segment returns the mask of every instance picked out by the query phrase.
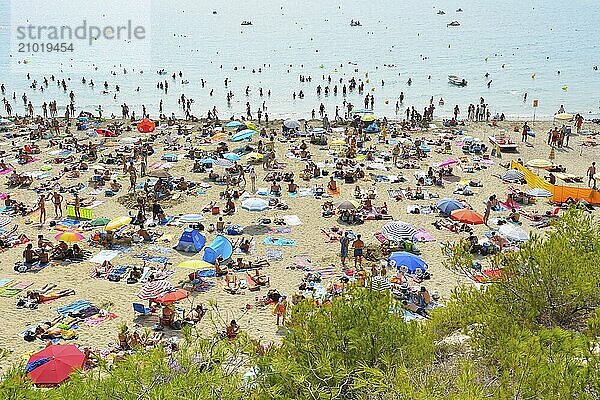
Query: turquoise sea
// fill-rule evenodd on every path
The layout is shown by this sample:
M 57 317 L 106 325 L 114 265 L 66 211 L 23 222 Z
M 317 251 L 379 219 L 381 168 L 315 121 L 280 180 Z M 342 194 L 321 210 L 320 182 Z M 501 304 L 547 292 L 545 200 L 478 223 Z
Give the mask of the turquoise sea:
M 27 73 L 39 82 L 52 74 L 60 78 L 70 78 L 69 89 L 75 91 L 77 108 L 92 110 L 102 103 L 105 113 L 120 113 L 120 104 L 125 102 L 139 114 L 143 103 L 152 115 L 157 115 L 159 100 L 163 99 L 165 112 L 180 114 L 177 102 L 182 93 L 195 100 L 192 109 L 195 115 L 205 115 L 215 104 L 222 118 L 243 113 L 248 100 L 254 113 L 264 100 L 271 118 L 282 116 L 305 117 L 323 101 L 330 116 L 343 101 L 340 84 L 338 95 L 316 96 L 316 85 L 327 85 L 322 76 L 331 76 L 332 84 L 352 77 L 365 81 L 365 91 L 375 95 L 375 114 L 393 116 L 400 91 L 405 93 L 404 107 L 414 105 L 421 110 L 433 95 L 436 105 L 441 96 L 446 105 L 437 109 L 436 115 L 450 115 L 454 103 L 466 110 L 467 103 L 477 103 L 482 96 L 494 112 L 504 112 L 508 117 L 530 119 L 533 114 L 532 99 L 539 99 L 536 118 L 549 118 L 563 103 L 567 111 L 593 117 L 600 116 L 600 72 L 593 67 L 600 64 L 600 5 L 597 0 L 575 0 L 568 2 L 541 0 L 500 0 L 493 2 L 469 0 L 432 1 L 428 0 L 320 1 L 251 0 L 210 2 L 197 0 L 120 2 L 69 2 L 0 0 L 0 82 L 6 86 L 8 99 L 16 92 L 15 110 L 23 114 L 21 94 L 27 92 L 35 107 L 55 98 L 62 107 L 69 102 L 67 94 L 53 84 L 43 92 L 30 89 Z M 29 18 L 35 23 L 76 24 L 84 18 L 99 25 L 130 20 L 146 28 L 147 38 L 140 42 L 115 41 L 90 45 L 77 41 L 74 53 L 20 53 L 16 51 L 15 29 Z M 460 75 L 468 81 L 468 87 L 456 87 L 448 84 L 448 74 Z M 345 98 L 361 109 L 364 96 L 354 91 Z M 156 89 L 157 82 L 166 79 L 170 85 L 168 94 Z M 94 89 L 80 83 L 83 76 L 97 83 Z M 228 89 L 236 95 L 229 107 L 225 99 Z M 292 94 L 301 90 L 307 95 L 304 99 L 293 99 Z M 312 82 L 300 83 L 299 75 L 312 76 Z M 101 94 L 103 81 L 110 83 L 108 94 Z M 183 71 L 183 78 L 171 79 L 170 73 Z M 361 21 L 361 27 L 350 27 L 351 19 Z M 169 75 L 160 77 L 155 71 L 165 68 Z M 448 22 L 459 21 L 459 27 L 447 27 Z M 252 26 L 241 26 L 243 20 L 252 21 Z M 246 86 L 252 88 L 249 96 L 244 95 Z M 114 100 L 116 83 L 121 89 Z M 231 81 L 228 88 L 223 85 L 226 77 Z M 259 87 L 263 87 L 264 97 L 259 97 Z

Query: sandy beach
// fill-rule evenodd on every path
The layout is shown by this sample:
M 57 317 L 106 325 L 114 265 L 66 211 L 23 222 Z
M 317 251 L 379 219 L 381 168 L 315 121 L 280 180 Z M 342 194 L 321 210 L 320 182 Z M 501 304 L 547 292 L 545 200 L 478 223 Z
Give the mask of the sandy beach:
M 445 132 L 452 132 L 451 151 L 443 153 L 440 146 L 431 145 L 426 157 L 417 161 L 419 169 L 399 169 L 386 162 L 387 171 L 365 170 L 367 178 L 350 185 L 337 180 L 340 193 L 334 197 L 316 199 L 313 195 L 290 197 L 286 191 L 287 184 L 282 181 L 283 191 L 280 200 L 288 206 L 288 210 L 247 211 L 240 209 L 241 200 L 235 200 L 236 212 L 231 216 L 216 215 L 200 211 L 208 202 L 215 201 L 223 211 L 226 202 L 218 196 L 226 186 L 211 183 L 198 194 L 198 190 L 174 191 L 170 199 L 160 202 L 166 215 L 176 217 L 169 225 L 147 228 L 161 236 L 151 243 L 135 243 L 111 261 L 114 265 L 141 266 L 144 261 L 136 257 L 143 253 L 167 258 L 166 269 L 175 272 L 167 278 L 175 286 L 184 281 L 193 270 L 176 266 L 187 259 L 200 259 L 203 254 L 187 254 L 173 250 L 187 223 L 177 223 L 177 217 L 191 213 L 204 215 L 204 227 L 217 223 L 219 216 L 223 216 L 224 225 L 257 226 L 263 218 L 276 219 L 291 215 L 299 217 L 300 225 L 290 227 L 289 233 L 272 235 L 294 240 L 296 245 L 277 247 L 263 244 L 266 233 L 254 232 L 252 253 L 248 255 L 234 254 L 232 258 L 242 257 L 245 261 L 264 258 L 268 249 L 279 249 L 282 255 L 281 261 L 274 260 L 260 272 L 270 277 L 270 288 L 292 297 L 306 272 L 290 267 L 294 257 L 305 255 L 315 267 L 333 267 L 334 273 L 324 278 L 324 283 L 338 280 L 342 273 L 339 242 L 327 243 L 321 230 L 337 226 L 361 235 L 367 246 L 379 246 L 375 236 L 389 220 L 374 220 L 351 226 L 340 223 L 336 217 L 323 218 L 320 208 L 326 200 L 336 202 L 354 198 L 355 187 L 376 192 L 372 204 L 379 207 L 385 202 L 391 219 L 406 222 L 429 233 L 435 240 L 417 243 L 421 256 L 427 262 L 432 278 L 424 283 L 430 292 L 439 294 L 442 303 L 457 285 L 472 283 L 465 276 L 454 274 L 443 267 L 444 256 L 439 245 L 467 236 L 435 228 L 431 223 L 441 219 L 436 213 L 411 214 L 406 209 L 412 205 L 435 205 L 440 198 L 452 197 L 463 200 L 476 212 L 483 214 L 487 198 L 495 193 L 502 202 L 507 196 L 509 187 L 527 191 L 528 185 L 502 183 L 499 177 L 507 168 L 501 166 L 513 160 L 549 159 L 551 148 L 546 143 L 546 132 L 557 125 L 550 121 L 537 122 L 532 127 L 538 135 L 529 138 L 531 146 L 521 146 L 519 133 L 512 132 L 514 127 L 521 127 L 522 122 L 499 122 L 497 127 L 471 122 L 451 129 L 443 128 L 442 121 L 435 121 L 439 128 L 410 132 L 410 139 L 437 139 Z M 37 272 L 16 273 L 13 266 L 21 260 L 26 244 L 3 250 L 0 265 L 0 277 L 22 282 L 31 281 L 31 286 L 11 297 L 0 297 L 0 305 L 5 321 L 0 347 L 11 352 L 1 363 L 4 367 L 43 347 L 44 341 L 27 342 L 19 334 L 26 329 L 55 317 L 57 308 L 83 299 L 114 314 L 114 318 L 94 324 L 80 323 L 77 329 L 78 337 L 70 342 L 104 350 L 117 343 L 117 332 L 120 325 L 150 327 L 157 322 L 157 317 L 136 317 L 132 308 L 132 302 L 142 302 L 137 296 L 143 283 L 126 284 L 126 276 L 119 282 L 91 277 L 91 270 L 98 265 L 86 260 L 79 262 L 53 261 Z M 267 342 L 279 340 L 275 319 L 269 307 L 257 306 L 256 297 L 267 293 L 267 287 L 255 292 L 246 290 L 234 295 L 225 292 L 214 277 L 206 280 L 217 283 L 205 293 L 192 293 L 189 298 L 178 303 L 178 307 L 189 311 L 197 304 L 217 304 L 197 326 L 208 334 L 223 329 L 226 321 L 236 318 L 242 330 Z M 27 135 L 19 138 L 3 139 L 0 143 L 4 161 L 12 163 L 19 173 L 47 171 L 62 186 L 89 185 L 94 167 L 80 173 L 79 178 L 70 178 L 61 170 L 66 164 L 52 164 L 59 146 L 50 146 L 48 140 L 36 141 L 42 153 L 33 155 L 36 161 L 23 165 L 14 163 L 14 150 L 30 143 Z M 135 213 L 135 195 L 128 193 L 129 179 L 122 174 L 122 165 L 104 165 L 112 170 L 123 188 L 113 197 L 105 197 L 105 187 L 93 193 L 90 187 L 80 192 L 81 199 L 102 202 L 92 208 L 94 218 L 105 217 L 110 219 Z M 484 142 L 504 129 L 520 146 L 518 153 L 502 153 L 501 158 L 493 157 L 486 163 L 474 163 L 482 168 L 468 173 L 467 166 L 474 164 L 472 155 L 463 154 L 460 143 L 468 135 L 480 138 Z M 388 189 L 416 189 L 415 171 L 424 171 L 451 157 L 468 159 L 453 165 L 453 175 L 444 178 L 444 187 L 430 186 L 422 187 L 426 192 L 437 197 L 421 200 L 396 200 L 388 195 Z M 589 137 L 583 134 L 571 136 L 569 146 L 554 150 L 554 164 L 565 166 L 570 174 L 585 177 L 587 169 L 597 154 L 593 147 L 582 145 Z M 12 217 L 4 229 L 9 230 L 16 224 L 18 234 L 26 234 L 35 248 L 40 234 L 55 244 L 54 236 L 60 233 L 51 226 L 54 214 L 52 202 L 46 201 L 48 218 L 45 224 L 38 224 L 39 213 Z M 300 145 L 303 138 L 293 138 L 281 143 L 279 132 L 274 147 L 278 162 L 287 164 L 280 172 L 293 172 L 300 191 L 328 183 L 329 176 L 308 180 L 299 179 L 306 162 L 285 156 L 291 147 Z M 164 163 L 164 153 L 185 154 L 190 142 L 174 128 L 155 130 L 154 153 L 148 159 L 148 173 L 154 163 Z M 17 299 L 30 290 L 39 288 L 46 284 L 57 284 L 55 291 L 72 288 L 76 294 L 38 305 L 37 309 L 16 308 Z M 194 160 L 181 157 L 168 165 L 168 173 L 176 179 L 184 176 L 187 181 L 206 182 L 207 173 L 192 173 Z M 40 197 L 31 190 L 51 178 L 35 179 L 28 189 L 3 186 L 2 192 L 10 193 L 13 200 L 33 207 Z M 97 147 L 99 157 L 124 145 L 123 138 L 147 136 L 134 131 L 102 140 L 105 145 Z M 327 146 L 321 147 L 309 143 L 308 149 L 315 163 L 332 159 Z M 455 194 L 458 182 L 464 179 L 480 181 L 482 187 L 472 187 L 473 196 Z M 544 212 L 555 209 L 546 199 L 538 198 L 536 203 L 522 206 L 527 213 Z M 89 245 L 89 238 L 102 227 L 81 232 L 85 238 L 78 244 L 95 256 L 103 248 Z M 404 174 L 405 183 L 376 182 L 368 173 L 391 175 Z M 255 166 L 257 188 L 269 188 L 270 182 L 263 181 L 268 172 L 260 164 Z M 374 146 L 374 150 L 390 152 L 393 145 L 378 142 L 374 133 L 364 146 Z M 88 137 L 87 131 L 75 131 L 73 135 L 81 140 L 101 143 L 100 137 Z M 474 233 L 480 237 L 494 226 L 473 225 Z M 199 138 L 200 123 L 183 123 L 191 126 L 191 138 Z M 164 150 L 167 134 L 180 150 Z M 540 233 L 526 218 L 521 219 L 524 230 Z M 328 142 L 343 138 L 343 132 L 326 134 Z M 583 123 L 582 132 L 597 130 L 597 125 Z M 281 131 L 281 121 L 274 121 L 266 128 Z M 164 328 L 165 337 L 180 335 L 178 331 Z M 203 231 L 208 245 L 217 234 Z M 241 144 L 255 147 L 259 138 L 257 134 L 251 141 Z M 508 211 L 492 212 L 490 218 L 505 216 Z M 161 268 L 166 264 L 148 261 L 147 265 Z M 70 193 L 62 193 L 66 202 L 74 199 Z M 231 151 L 239 145 L 225 140 Z M 216 143 L 200 147 L 214 151 Z M 140 176 L 138 167 L 138 184 L 149 178 Z M 112 121 L 105 121 L 93 128 L 104 127 Z M 214 171 L 222 173 L 224 168 L 215 166 Z M 585 187 L 588 179 L 575 186 Z M 228 236 L 233 242 L 240 236 Z M 236 273 L 243 281 L 245 273 Z M 368 270 L 372 262 L 362 265 Z M 320 126 L 318 122 L 312 121 L 311 126 Z M 239 164 L 246 165 L 243 156 Z M 266 228 L 279 227 L 271 223 Z

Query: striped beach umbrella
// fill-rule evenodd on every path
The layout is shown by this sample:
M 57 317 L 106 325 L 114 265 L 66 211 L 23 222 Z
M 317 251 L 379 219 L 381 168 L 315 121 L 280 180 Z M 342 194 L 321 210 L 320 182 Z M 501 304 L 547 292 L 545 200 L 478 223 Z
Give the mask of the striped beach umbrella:
M 164 280 L 160 280 L 154 281 L 148 283 L 144 285 L 138 294 L 138 297 L 143 300 L 151 299 L 155 299 L 168 290 L 172 289 L 172 285 L 171 282 Z
M 398 242 L 404 240 L 411 240 L 418 231 L 415 227 L 405 222 L 401 221 L 393 221 L 386 224 L 382 227 L 382 233 L 385 238 L 389 240 Z
M 510 182 L 518 182 L 524 179 L 524 173 L 518 170 L 514 169 L 510 169 L 503 173 L 500 177 L 503 181 Z
M 372 290 L 381 291 L 389 290 L 391 288 L 391 284 L 389 280 L 385 277 L 381 276 L 376 276 L 371 279 L 370 286 Z
M 78 242 L 84 239 L 85 237 L 81 234 L 78 232 L 70 230 L 69 230 L 62 232 L 55 236 L 56 241 L 73 242 Z

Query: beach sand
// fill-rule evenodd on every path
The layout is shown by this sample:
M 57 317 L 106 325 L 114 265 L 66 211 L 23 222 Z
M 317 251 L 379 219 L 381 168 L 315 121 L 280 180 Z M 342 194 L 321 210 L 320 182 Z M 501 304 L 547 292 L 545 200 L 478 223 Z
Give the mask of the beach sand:
M 150 326 L 157 322 L 156 318 L 135 317 L 131 302 L 141 302 L 136 295 L 142 285 L 91 278 L 90 271 L 95 265 L 86 261 L 64 265 L 49 266 L 36 273 L 17 274 L 13 269 L 15 262 L 21 260 L 25 245 L 3 251 L 0 257 L 0 277 L 34 282 L 30 289 L 54 282 L 59 289 L 74 289 L 76 294 L 40 306 L 35 310 L 16 308 L 17 297 L 0 297 L 0 309 L 4 318 L 0 347 L 11 351 L 10 355 L 1 361 L 0 366 L 4 367 L 45 346 L 43 341 L 26 342 L 19 335 L 24 329 L 55 317 L 56 308 L 81 299 L 100 305 L 110 303 L 110 309 L 117 317 L 98 326 L 79 326 L 79 336 L 73 343 L 98 348 L 106 348 L 117 341 L 117 331 L 120 324 Z M 303 225 L 292 227 L 291 233 L 280 236 L 296 240 L 294 247 L 278 247 L 283 253 L 283 261 L 274 261 L 262 272 L 270 276 L 271 286 L 290 297 L 296 290 L 305 272 L 288 268 L 294 255 L 307 255 L 315 266 L 335 266 L 340 273 L 339 243 L 326 243 L 320 230 L 339 224 L 334 218 L 326 219 L 321 216 L 321 206 L 325 199 L 318 200 L 312 197 L 290 198 L 285 192 L 281 198 L 290 208 L 285 211 L 246 212 L 236 201 L 237 211 L 233 216 L 224 217 L 226 224 L 233 223 L 243 226 L 256 224 L 259 218 L 298 215 Z M 400 184 L 363 182 L 358 183 L 363 189 L 374 188 L 378 194 L 373 203 L 378 206 L 385 201 L 393 219 L 408 222 L 434 235 L 435 241 L 418 245 L 432 275 L 432 279 L 425 282 L 430 292 L 440 293 L 443 302 L 457 285 L 468 283 L 467 279 L 444 268 L 440 244 L 466 236 L 436 229 L 432 224 L 437 218 L 432 214 L 408 214 L 406 208 L 410 204 L 431 204 L 438 200 L 396 201 L 388 197 L 387 188 L 415 188 L 414 170 L 402 170 L 408 182 Z M 272 309 L 256 307 L 255 297 L 267 290 L 233 295 L 224 292 L 218 284 L 206 293 L 192 294 L 190 298 L 179 303 L 180 308 L 190 309 L 192 304 L 217 302 L 219 313 L 213 311 L 199 325 L 199 329 L 208 334 L 224 328 L 224 322 L 234 318 L 248 334 L 268 342 L 279 340 Z M 466 199 L 474 210 L 483 214 L 487 197 L 495 193 L 502 202 L 506 198 L 508 185 L 501 182 L 498 177 L 505 169 L 498 164 L 518 159 L 549 158 L 550 148 L 546 143 L 546 133 L 553 125 L 552 121 L 535 122 L 536 138 L 530 138 L 532 147 L 521 146 L 518 154 L 502 153 L 502 159 L 492 157 L 493 163 L 486 169 L 467 174 L 455 166 L 454 173 L 463 179 L 479 179 L 484 187 L 474 189 L 475 194 Z M 586 137 L 580 135 L 571 137 L 570 148 L 556 149 L 554 162 L 567 167 L 567 172 L 583 176 L 597 154 L 593 147 L 581 146 Z M 225 203 L 217 197 L 224 187 L 213 185 L 204 194 L 193 196 L 183 195 L 164 209 L 167 215 L 174 216 L 189 213 L 199 213 L 204 205 L 215 199 L 223 209 Z M 134 245 L 131 253 L 123 253 L 111 262 L 116 265 L 141 265 L 142 260 L 132 257 L 151 246 L 173 248 L 184 227 L 157 227 L 168 240 L 148 245 Z M 121 181 L 124 188 L 116 197 L 95 196 L 104 203 L 93 209 L 94 216 L 112 218 L 125 215 L 130 211 L 119 202 L 129 184 L 127 177 Z M 520 142 L 520 133 L 511 132 L 523 123 L 504 121 L 496 129 L 484 123 L 468 123 L 462 128 L 464 134 L 479 137 L 487 144 L 487 137 L 501 129 L 508 131 L 515 141 Z M 304 167 L 303 161 L 284 158 L 291 143 L 276 143 L 277 160 L 287 164 L 285 171 L 294 172 L 300 188 L 326 185 L 328 177 L 306 182 L 297 176 Z M 25 224 L 25 218 L 15 217 L 7 229 L 17 224 L 20 232 L 35 240 L 39 233 L 53 241 L 56 233 L 47 223 L 42 227 L 35 223 Z M 367 245 L 377 243 L 373 235 L 388 221 L 367 221 L 363 224 L 350 227 L 355 233 L 360 233 Z M 463 156 L 461 148 L 454 143 L 459 139 L 452 141 L 452 156 L 432 151 L 420 162 L 423 171 L 447 158 Z M 201 181 L 207 175 L 190 173 L 194 161 L 184 159 L 175 163 L 170 172 L 176 178 L 183 176 L 194 181 Z M 173 251 L 167 254 L 175 274 L 169 279 L 174 283 L 184 280 L 192 270 L 176 267 L 177 263 L 193 257 Z M 18 167 L 18 171 L 38 171 L 51 156 L 45 141 L 41 141 L 41 161 Z M 29 204 L 35 204 L 38 195 L 27 189 L 11 189 L 14 199 Z M 274 247 L 261 244 L 265 235 L 254 236 L 255 245 L 253 255 L 243 256 L 246 260 L 265 255 L 266 250 Z M 464 198 L 453 194 L 456 184 L 452 182 L 443 188 L 431 187 L 425 189 L 440 196 Z M 346 185 L 338 181 L 342 193 L 332 200 L 353 199 L 354 185 Z M 527 206 L 526 210 L 544 212 L 554 208 L 544 199 L 538 199 L 538 204 Z M 310 145 L 314 161 L 323 161 L 328 157 L 327 152 Z M 264 182 L 265 171 L 257 165 L 257 187 L 269 187 L 270 183 Z M 412 137 L 437 137 L 436 130 L 412 133 Z M 159 160 L 164 151 L 157 143 L 155 154 L 150 157 L 149 164 Z M 217 217 L 205 212 L 205 224 L 216 223 Z M 480 236 L 490 228 L 477 224 L 474 231 Z M 87 171 L 78 180 L 87 184 L 91 172 Z M 100 250 L 82 242 L 83 247 L 95 254 Z M 10 142 L 5 140 L 0 148 L 10 152 Z M 60 166 L 52 165 L 51 174 L 60 174 Z M 48 218 L 53 216 L 52 205 L 47 201 Z M 167 328 L 165 332 L 166 337 L 180 334 Z M 78 182 L 62 177 L 60 183 L 71 184 Z M 372 172 L 395 175 L 400 171 L 395 168 L 389 172 Z M 597 126 L 584 124 L 583 131 L 592 130 Z M 208 244 L 216 235 L 205 232 Z M 529 221 L 522 219 L 524 229 L 530 230 Z M 391 147 L 378 143 L 379 150 Z M 80 195 L 89 199 L 88 190 Z M 507 213 L 492 212 L 492 217 Z M 65 194 L 65 199 L 71 200 L 71 196 Z M 126 132 L 122 136 L 136 135 Z M 85 232 L 86 239 L 91 232 Z M 257 137 L 251 144 L 256 145 Z

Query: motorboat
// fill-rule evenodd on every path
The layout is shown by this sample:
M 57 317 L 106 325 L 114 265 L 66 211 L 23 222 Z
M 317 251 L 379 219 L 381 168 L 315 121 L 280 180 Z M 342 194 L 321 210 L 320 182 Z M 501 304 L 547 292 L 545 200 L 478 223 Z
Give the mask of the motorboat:
M 351 27 L 358 26 L 362 26 L 361 22 L 359 21 L 357 21 L 351 20 L 350 25 Z
M 506 133 L 501 133 L 496 135 L 488 137 L 490 143 L 498 147 L 501 152 L 513 152 L 518 150 L 518 146 Z
M 440 10 L 436 13 L 439 15 L 445 15 L 446 13 L 442 10 Z
M 252 22 L 250 21 L 244 21 L 240 24 L 243 26 L 247 26 L 252 25 Z
M 467 85 L 467 81 L 465 79 L 455 75 L 448 75 L 449 84 L 450 83 L 454 85 L 463 87 Z
M 452 22 L 447 24 L 447 26 L 451 26 L 453 27 L 460 26 L 460 23 L 459 22 L 455 20 L 456 21 L 452 21 Z

